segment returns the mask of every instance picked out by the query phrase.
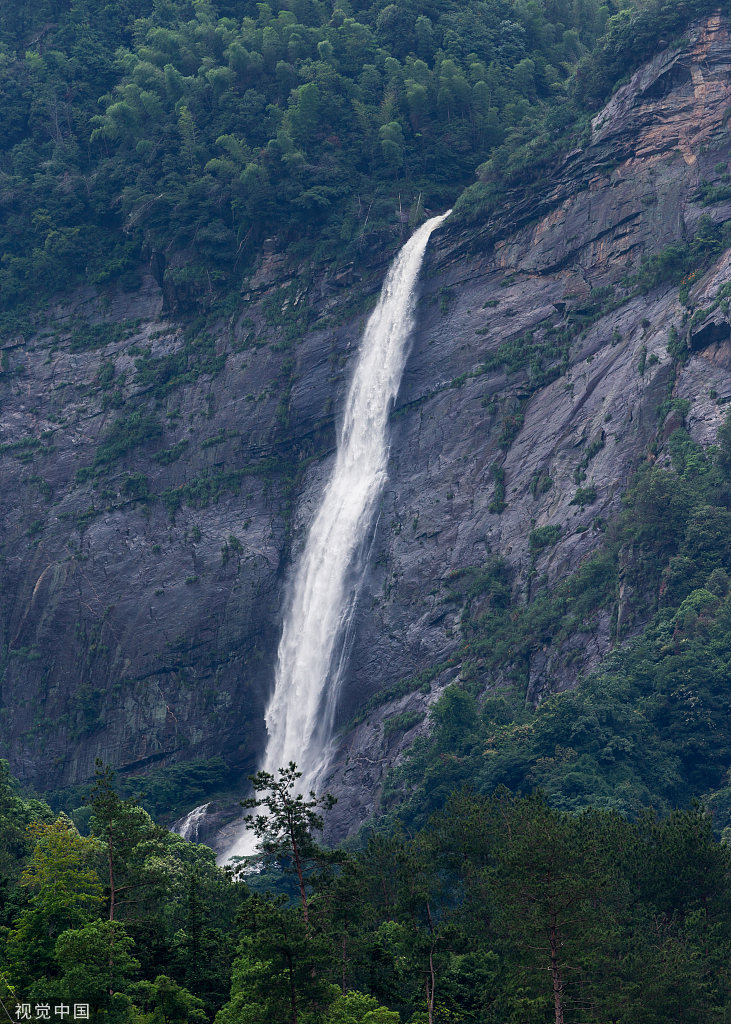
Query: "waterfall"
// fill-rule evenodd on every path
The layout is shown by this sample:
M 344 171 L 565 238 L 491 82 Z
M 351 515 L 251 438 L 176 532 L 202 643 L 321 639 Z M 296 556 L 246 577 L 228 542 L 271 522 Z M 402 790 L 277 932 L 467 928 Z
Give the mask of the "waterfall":
M 318 776 L 327 762 L 347 645 L 349 628 L 365 568 L 364 552 L 376 505 L 387 476 L 387 419 L 399 388 L 414 322 L 418 274 L 431 233 L 450 213 L 426 221 L 403 246 L 388 271 L 378 303 L 368 321 L 346 402 L 332 475 L 325 489 L 320 509 L 311 525 L 297 569 L 286 612 L 278 652 L 274 691 L 265 715 L 268 737 L 263 769 L 273 774 L 293 760 L 302 772 L 301 788 L 305 792 L 316 786 Z M 252 854 L 254 838 L 244 833 L 226 856 Z
M 206 814 L 209 803 L 197 806 L 182 819 L 171 826 L 170 830 L 178 834 L 183 838 L 192 842 L 197 842 L 199 829 L 202 821 Z

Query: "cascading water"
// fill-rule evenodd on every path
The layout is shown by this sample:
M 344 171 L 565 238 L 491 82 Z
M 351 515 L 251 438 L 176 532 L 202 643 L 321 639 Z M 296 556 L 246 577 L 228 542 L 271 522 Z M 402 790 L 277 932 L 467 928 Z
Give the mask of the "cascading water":
M 450 213 L 426 221 L 403 246 L 387 273 L 379 301 L 368 322 L 347 400 L 338 442 L 335 465 L 298 566 L 280 640 L 274 692 L 266 713 L 268 740 L 263 769 L 273 774 L 294 760 L 303 774 L 300 787 L 305 792 L 316 785 L 317 777 L 327 761 L 347 644 L 348 630 L 363 575 L 365 547 L 374 512 L 386 475 L 388 449 L 386 432 L 389 411 L 399 389 L 413 324 L 418 274 L 430 234 Z M 244 833 L 226 856 L 252 854 L 254 838 Z
M 209 803 L 197 806 L 182 819 L 170 827 L 171 831 L 192 842 L 197 842 L 201 824 L 206 814 Z

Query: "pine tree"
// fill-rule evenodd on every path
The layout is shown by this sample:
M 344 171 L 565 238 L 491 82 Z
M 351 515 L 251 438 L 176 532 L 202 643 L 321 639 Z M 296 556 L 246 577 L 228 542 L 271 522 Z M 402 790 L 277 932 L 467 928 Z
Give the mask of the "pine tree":
M 303 794 L 295 792 L 297 781 L 302 776 L 294 762 L 290 762 L 287 768 L 280 768 L 279 779 L 262 770 L 249 778 L 255 791 L 269 793 L 261 799 L 250 798 L 240 803 L 245 808 L 268 807 L 269 815 L 247 815 L 245 820 L 259 840 L 259 847 L 266 857 L 281 862 L 292 858 L 297 876 L 304 923 L 307 928 L 309 917 L 304 871 L 306 861 L 318 852 L 313 833 L 322 830 L 324 822 L 317 809 L 330 810 L 337 800 L 329 794 L 318 798 L 312 790 L 309 795 L 310 799 L 306 800 Z

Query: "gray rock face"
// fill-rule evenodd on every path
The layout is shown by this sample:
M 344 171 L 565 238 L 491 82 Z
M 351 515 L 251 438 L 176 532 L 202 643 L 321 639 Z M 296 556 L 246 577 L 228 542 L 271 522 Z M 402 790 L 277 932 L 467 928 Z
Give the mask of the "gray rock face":
M 562 540 L 539 554 L 536 567 L 539 585 L 550 586 L 575 569 L 602 537 L 593 525 L 618 513 L 620 496 L 657 431 L 657 408 L 668 395 L 691 400 L 686 426 L 702 445 L 713 444 L 729 398 L 731 359 L 728 307 L 720 306 L 692 328 L 691 357 L 676 380 L 666 344 L 673 323 L 682 335 L 688 314 L 675 287 L 661 287 L 634 298 L 598 322 L 573 344 L 565 375 L 536 390 L 529 371 L 472 375 L 497 347 L 530 329 L 540 342 L 546 321 L 559 329 L 576 305 L 589 304 L 592 290 L 617 284 L 646 258 L 693 233 L 705 212 L 718 222 L 731 217 L 727 202 L 702 208 L 695 198 L 701 180 L 719 181 L 714 166 L 729 159 L 729 137 L 723 121 L 731 92 L 731 41 L 726 21 L 714 17 L 694 29 L 687 49 L 665 52 L 635 75 L 595 119 L 591 145 L 568 158 L 553 180 L 527 202 L 517 193 L 505 212 L 474 231 L 442 231 L 430 249 L 419 322 L 393 425 L 392 466 L 361 606 L 347 689 L 342 704 L 343 723 L 373 690 L 374 677 L 382 687 L 446 659 L 455 648 L 460 608 L 443 605 L 439 584 L 454 570 L 481 563 L 489 553 L 504 555 L 515 569 L 515 595 L 527 600 L 530 529 L 552 525 L 562 528 Z M 367 817 L 388 767 L 398 762 L 403 752 L 379 748 L 371 718 L 345 737 L 327 786 L 345 806 L 331 818 L 329 835 L 335 839 Z M 551 645 L 531 658 L 528 701 L 575 686 L 580 676 L 594 669 L 611 647 L 609 612 L 588 632 L 572 638 L 558 651 Z M 731 279 L 728 255 L 693 285 L 689 302 L 695 308 L 711 308 L 721 287 Z M 616 610 L 622 636 L 640 629 L 647 598 L 620 583 Z M 580 463 L 598 496 L 584 507 L 572 505 Z M 507 506 L 500 516 L 488 511 L 496 490 L 491 465 L 503 467 Z M 500 444 L 506 418 L 517 409 L 523 414 L 523 424 L 505 454 Z M 429 695 L 411 694 L 409 707 L 425 709 L 443 687 L 437 682 Z M 545 490 L 530 483 L 545 477 L 553 483 Z M 388 705 L 377 713 L 386 719 L 397 711 Z M 442 313 L 444 288 L 450 288 L 447 313 Z M 665 460 L 662 435 L 657 458 Z M 382 753 L 366 763 L 368 750 Z
M 233 317 L 187 337 L 185 320 L 166 318 L 180 298 L 166 296 L 151 273 L 138 293 L 108 296 L 88 289 L 47 312 L 47 325 L 4 346 L 0 412 L 0 510 L 4 527 L 0 590 L 3 661 L 0 749 L 15 775 L 43 791 L 79 784 L 92 777 L 96 756 L 130 774 L 220 754 L 241 771 L 253 770 L 263 743 L 263 710 L 271 686 L 286 585 L 331 466 L 337 418 L 363 327 L 386 266 L 347 268 L 311 279 L 269 243 Z M 713 17 L 694 29 L 686 49 L 662 53 L 621 89 L 597 117 L 588 149 L 569 156 L 537 196 L 514 195 L 502 214 L 475 226 L 446 225 L 433 236 L 427 255 L 411 352 L 392 422 L 391 461 L 359 605 L 339 716 L 341 728 L 373 693 L 445 660 L 457 648 L 460 607 L 443 603 L 441 583 L 451 572 L 501 553 L 515 570 L 515 594 L 524 600 L 571 573 L 602 539 L 596 521 L 614 516 L 630 475 L 657 432 L 657 407 L 669 393 L 692 402 L 685 424 L 702 444 L 712 444 L 731 394 L 731 343 L 727 308 L 714 299 L 731 276 L 731 260 L 723 256 L 692 288 L 689 301 L 709 314 L 692 320 L 691 357 L 676 380 L 667 345 L 671 325 L 688 330 L 677 287 L 662 286 L 633 298 L 575 338 L 561 375 L 541 385 L 534 368 L 482 370 L 499 346 L 531 331 L 538 346 L 592 301 L 592 290 L 614 286 L 645 258 L 694 231 L 704 213 L 719 221 L 731 217 L 731 204 L 699 205 L 698 186 L 731 154 L 725 118 L 731 92 L 731 41 L 726 21 Z M 327 829 L 329 839 L 349 834 L 372 812 L 387 770 L 429 724 L 425 717 L 405 733 L 384 726 L 395 714 L 426 711 L 459 672 L 458 666 L 418 692 L 382 708 L 342 738 L 326 786 L 340 798 Z M 533 655 L 528 700 L 573 686 L 610 648 L 609 614 L 591 632 Z M 214 801 L 196 825 L 213 846 L 225 845 L 233 811 Z M 114 423 L 128 423 L 134 409 L 149 417 L 147 434 L 106 459 Z M 129 333 L 97 348 L 81 345 L 73 330 L 85 323 L 127 323 Z M 529 581 L 531 529 L 559 525 L 562 539 L 538 554 L 535 580 Z M 642 625 L 640 596 L 621 591 L 617 613 L 630 630 Z M 310 329 L 290 347 L 287 328 L 304 308 L 310 313 Z M 496 465 L 504 470 L 505 510 L 492 513 Z M 597 500 L 572 505 L 580 467 Z

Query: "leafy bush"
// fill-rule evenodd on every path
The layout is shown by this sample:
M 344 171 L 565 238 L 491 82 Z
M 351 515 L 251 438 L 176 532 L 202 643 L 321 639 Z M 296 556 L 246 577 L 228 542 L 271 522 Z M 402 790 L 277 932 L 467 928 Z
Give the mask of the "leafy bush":
M 531 494 L 534 499 L 540 494 L 545 493 L 553 486 L 553 481 L 547 471 L 543 470 L 532 475 L 530 483 L 530 490 Z
M 189 440 L 183 439 L 170 448 L 161 450 L 152 456 L 153 461 L 165 466 L 172 464 L 180 458 L 183 453 L 189 446 Z
M 595 503 L 597 496 L 597 491 L 594 485 L 590 485 L 584 488 L 580 487 L 577 490 L 569 505 L 578 505 L 583 509 L 584 505 Z
M 133 450 L 159 438 L 163 431 L 162 425 L 154 414 L 150 414 L 137 410 L 128 416 L 116 420 L 109 429 L 94 455 L 93 468 L 110 465 Z
M 120 486 L 120 493 L 125 499 L 136 501 L 145 501 L 149 499 L 150 495 L 149 487 L 147 477 L 142 473 L 138 472 L 125 476 Z
M 495 482 L 495 486 L 493 498 L 488 508 L 491 513 L 500 514 L 506 509 L 505 494 L 505 472 L 503 468 L 497 464 L 491 465 L 491 474 Z
M 529 531 L 529 549 L 532 553 L 536 553 L 547 547 L 555 545 L 562 535 L 562 528 L 558 525 L 549 525 Z
M 91 324 L 85 323 L 75 327 L 72 331 L 68 350 L 73 353 L 93 350 L 124 340 L 133 334 L 138 325 L 137 321 L 121 321 L 123 322 Z
M 605 441 L 603 431 L 602 433 L 591 441 L 582 459 L 574 472 L 574 481 L 577 485 L 583 482 L 586 478 L 586 470 L 592 460 L 605 446 Z
M 505 450 L 509 448 L 523 426 L 524 418 L 524 414 L 520 411 L 514 411 L 506 415 L 503 420 L 502 429 L 498 439 L 499 446 Z
M 413 711 L 407 711 L 400 714 L 392 716 L 384 721 L 383 728 L 384 736 L 388 736 L 395 732 L 405 732 L 412 728 L 426 717 L 425 712 Z

